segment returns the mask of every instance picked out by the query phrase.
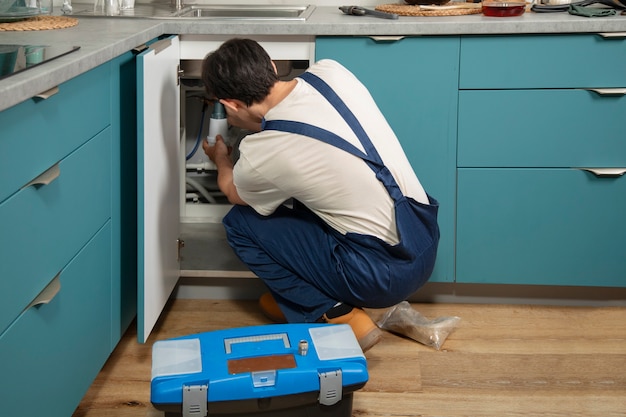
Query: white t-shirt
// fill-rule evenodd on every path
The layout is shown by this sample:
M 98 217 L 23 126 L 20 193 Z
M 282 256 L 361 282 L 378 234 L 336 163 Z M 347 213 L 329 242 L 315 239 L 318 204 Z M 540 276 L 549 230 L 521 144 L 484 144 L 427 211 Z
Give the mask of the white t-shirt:
M 313 138 L 295 134 L 269 130 L 249 135 L 240 143 L 240 157 L 234 168 L 234 182 L 240 197 L 261 215 L 268 215 L 287 200 L 293 198 L 304 204 L 332 227 L 343 234 L 351 232 L 376 236 L 391 244 L 398 244 L 393 201 L 370 167 L 360 158 Z M 405 155 L 395 135 L 364 85 L 344 67 L 332 60 L 322 60 L 307 69 L 324 80 L 339 96 L 358 119 L 396 180 L 403 194 L 423 203 L 428 203 L 428 198 Z M 362 150 L 362 145 L 344 120 L 323 96 L 303 80 L 297 78 L 298 84 L 288 96 L 266 114 L 265 120 L 292 120 L 310 124 L 333 132 Z

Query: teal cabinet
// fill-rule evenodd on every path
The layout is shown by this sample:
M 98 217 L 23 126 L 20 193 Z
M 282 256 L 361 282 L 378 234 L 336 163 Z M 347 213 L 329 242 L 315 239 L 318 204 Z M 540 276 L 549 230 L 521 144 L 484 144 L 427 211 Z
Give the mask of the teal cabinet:
M 32 98 L 1 112 L 0 163 L 0 255 L 0 370 L 5 383 L 2 408 L 6 415 L 71 415 L 136 313 L 136 242 L 126 236 L 135 223 L 136 177 L 128 171 L 135 172 L 136 160 L 135 112 L 123 107 L 128 104 L 134 107 L 134 55 L 129 53 L 66 82 L 49 92 L 46 98 Z
M 621 287 L 626 286 L 626 178 L 626 139 L 622 125 L 626 108 L 626 39 L 606 39 L 599 35 L 506 36 L 463 37 L 461 46 L 459 106 L 457 227 L 456 248 L 456 281 L 466 283 L 546 284 Z
M 431 281 L 451 281 L 463 283 L 626 287 L 626 223 L 623 214 L 626 210 L 626 139 L 622 125 L 626 108 L 626 39 L 592 34 L 565 34 L 561 35 L 530 35 L 393 38 L 343 37 L 319 37 L 316 42 L 316 59 L 334 58 L 350 69 L 365 83 L 393 127 L 425 188 L 441 202 L 440 222 L 442 237 L 437 265 Z
M 136 53 L 130 51 L 111 61 L 111 126 L 113 138 L 112 145 L 112 156 L 115 166 L 112 170 L 112 186 L 114 191 L 111 196 L 112 204 L 112 245 L 113 249 L 112 264 L 113 273 L 111 291 L 112 291 L 111 350 L 115 347 L 122 336 L 137 314 L 137 146 L 137 118 Z
M 549 89 L 562 88 L 624 88 L 626 80 L 626 38 L 599 34 L 540 34 L 534 35 L 478 36 L 462 36 L 460 89 L 496 89 L 545 88 Z M 550 110 L 543 106 L 527 110 L 533 112 Z
M 564 168 L 460 168 L 458 175 L 458 223 L 457 282 L 547 285 L 602 286 L 622 287 L 626 285 L 626 224 L 623 213 L 626 209 L 626 177 L 602 178 L 583 170 Z
M 534 89 L 496 90 L 460 90 L 459 98 L 458 167 L 617 167 L 626 166 L 626 137 L 619 125 L 626 109 L 626 96 L 622 94 L 603 95 L 591 89 Z
M 452 281 L 454 277 L 454 232 L 455 200 L 456 138 L 460 41 L 458 37 L 403 37 L 399 39 L 382 37 L 317 37 L 316 42 L 316 60 L 327 58 L 335 59 L 354 73 L 367 87 L 397 135 L 415 171 L 427 192 L 440 202 L 439 220 L 441 236 L 437 262 L 431 281 Z
M 0 331 L 5 330 L 17 316 L 41 291 L 56 274 L 74 257 L 77 252 L 111 216 L 111 138 L 108 127 L 93 139 L 82 146 L 55 165 L 58 176 L 48 184 L 42 183 L 25 187 L 0 204 L 0 227 L 2 231 L 2 278 L 0 282 L 0 292 L 3 296 L 3 301 L 0 305 Z M 99 174 L 91 176 L 84 174 L 93 171 Z
M 88 140 L 107 127 L 110 123 L 109 109 L 111 105 L 107 69 L 101 68 L 88 75 L 76 78 L 58 87 L 58 93 L 54 94 L 54 90 L 47 94 L 53 94 L 47 99 L 33 98 L 13 107 L 0 112 L 0 125 L 2 129 L 0 140 L 2 159 L 0 166 L 0 203 L 21 187 L 39 175 L 46 169 L 51 167 Z M 106 84 L 100 81 L 101 76 L 106 77 Z
M 4 385 L 3 413 L 8 416 L 71 416 L 74 410 L 110 353 L 109 332 L 111 310 L 110 283 L 111 229 L 108 221 L 59 273 L 60 289 L 51 301 L 28 308 L 0 337 L 0 360 Z

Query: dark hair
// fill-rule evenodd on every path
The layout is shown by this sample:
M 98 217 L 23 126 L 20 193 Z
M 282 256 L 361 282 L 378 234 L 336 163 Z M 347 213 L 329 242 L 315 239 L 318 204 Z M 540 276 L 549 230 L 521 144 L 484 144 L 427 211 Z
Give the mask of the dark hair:
M 236 99 L 242 101 L 248 106 L 262 101 L 268 95 L 271 88 L 278 80 L 278 76 L 275 71 L 270 57 L 264 49 L 255 41 L 250 39 L 233 38 L 224 43 L 216 50 L 204 58 L 202 69 L 202 78 L 206 91 L 212 98 L 223 99 Z

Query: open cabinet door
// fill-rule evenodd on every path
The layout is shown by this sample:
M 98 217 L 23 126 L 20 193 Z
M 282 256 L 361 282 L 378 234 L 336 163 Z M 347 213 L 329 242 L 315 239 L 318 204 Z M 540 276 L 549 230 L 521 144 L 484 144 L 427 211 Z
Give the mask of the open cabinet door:
M 179 278 L 180 270 L 178 253 L 180 220 L 179 193 L 180 101 L 178 74 L 180 50 L 178 37 L 174 36 L 154 43 L 137 57 L 138 133 L 138 311 L 137 323 L 138 339 L 141 343 L 146 341 Z

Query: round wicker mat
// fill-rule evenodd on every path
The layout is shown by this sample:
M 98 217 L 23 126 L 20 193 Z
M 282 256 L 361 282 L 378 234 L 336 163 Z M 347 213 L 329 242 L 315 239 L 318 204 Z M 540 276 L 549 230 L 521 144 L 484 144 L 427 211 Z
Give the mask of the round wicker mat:
M 45 30 L 66 28 L 76 26 L 78 23 L 78 19 L 67 16 L 34 16 L 20 21 L 5 23 L 0 23 L 0 31 L 30 31 Z
M 397 14 L 403 16 L 451 16 L 477 14 L 482 13 L 481 8 L 455 8 L 435 10 L 430 9 L 426 10 L 422 9 L 419 5 L 397 4 L 385 4 L 374 7 L 375 9 L 384 12 Z

